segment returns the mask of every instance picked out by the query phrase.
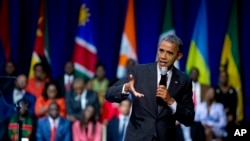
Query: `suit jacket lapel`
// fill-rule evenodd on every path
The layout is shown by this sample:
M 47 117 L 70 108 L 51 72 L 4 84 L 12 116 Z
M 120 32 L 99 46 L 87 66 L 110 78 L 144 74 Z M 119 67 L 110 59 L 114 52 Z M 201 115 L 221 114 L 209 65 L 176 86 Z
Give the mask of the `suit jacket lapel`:
M 56 140 L 61 140 L 61 135 L 62 131 L 61 131 L 64 124 L 63 121 L 63 119 L 59 117 L 59 122 L 57 126 L 56 133 Z
M 51 132 L 51 125 L 50 125 L 48 117 L 45 119 L 44 126 L 44 131 L 46 136 L 44 137 L 48 137 L 50 140 Z
M 178 74 L 177 75 L 177 70 L 174 66 L 172 73 L 172 76 L 170 81 L 169 88 L 168 89 L 171 96 L 172 97 L 174 97 L 176 93 L 176 88 L 177 90 L 178 85 L 180 82 L 180 78 Z

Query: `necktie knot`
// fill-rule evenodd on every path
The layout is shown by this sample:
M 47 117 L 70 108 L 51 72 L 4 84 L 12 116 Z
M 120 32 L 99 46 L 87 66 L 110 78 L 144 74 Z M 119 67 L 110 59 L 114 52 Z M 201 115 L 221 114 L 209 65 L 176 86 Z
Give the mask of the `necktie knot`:
M 161 79 L 160 80 L 159 85 L 162 85 L 167 86 L 167 74 L 163 74 L 165 75 L 161 75 Z

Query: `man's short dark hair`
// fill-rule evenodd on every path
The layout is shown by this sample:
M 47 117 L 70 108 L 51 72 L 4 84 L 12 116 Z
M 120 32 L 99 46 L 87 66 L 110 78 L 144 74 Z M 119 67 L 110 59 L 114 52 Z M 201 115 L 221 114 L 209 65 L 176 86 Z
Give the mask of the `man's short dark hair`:
M 162 42 L 164 40 L 168 42 L 175 43 L 179 48 L 179 52 L 182 52 L 183 42 L 182 41 L 177 35 L 173 34 L 170 34 L 168 35 L 164 37 L 163 36 Z

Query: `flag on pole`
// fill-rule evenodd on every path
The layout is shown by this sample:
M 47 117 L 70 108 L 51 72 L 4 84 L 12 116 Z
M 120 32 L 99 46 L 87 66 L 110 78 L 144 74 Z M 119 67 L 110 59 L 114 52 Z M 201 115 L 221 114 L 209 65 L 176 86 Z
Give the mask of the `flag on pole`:
M 47 21 L 47 17 L 45 17 L 45 0 L 41 0 L 39 17 L 38 19 L 38 23 L 36 32 L 36 36 L 34 48 L 32 55 L 30 67 L 29 74 L 29 78 L 35 77 L 34 76 L 34 72 L 33 68 L 35 64 L 39 63 L 43 63 L 45 65 L 46 69 L 49 69 L 50 58 L 49 57 L 49 52 L 48 35 L 48 29 L 46 21 Z M 47 73 L 49 73 L 48 71 Z
M 122 36 L 120 52 L 118 68 L 117 73 L 117 78 L 123 78 L 125 75 L 126 77 L 126 64 L 129 59 L 133 59 L 133 60 L 137 61 L 137 57 L 136 40 L 135 24 L 134 9 L 134 0 L 128 0 L 128 2 L 126 14 L 124 29 Z
M 2 45 L 5 54 L 5 58 L 6 60 L 10 60 L 10 29 L 9 24 L 10 26 L 9 21 L 9 9 L 8 0 L 2 0 L 0 4 L 0 48 Z
M 78 27 L 78 32 L 75 38 L 75 44 L 73 56 L 73 61 L 75 66 L 75 70 L 76 76 L 81 77 L 87 80 L 93 77 L 94 75 L 95 70 L 95 66 L 97 62 L 97 53 L 96 42 L 94 38 L 94 32 L 93 19 L 93 15 L 91 15 L 91 11 L 92 13 L 94 9 L 93 6 L 91 9 L 90 1 L 84 0 L 83 1 L 79 12 Z
M 186 67 L 186 70 L 188 74 L 193 66 L 194 67 L 198 68 L 198 69 L 200 73 L 199 77 L 199 81 L 203 84 L 211 85 L 210 84 L 210 71 L 208 59 L 208 41 L 207 24 L 207 20 L 206 5 L 205 0 L 202 0 L 201 2 L 200 9 L 199 9 L 196 21 L 192 38 L 189 51 Z
M 239 45 L 239 41 L 238 36 L 239 38 L 238 28 L 237 7 L 237 3 L 236 0 L 232 10 L 228 27 L 227 32 L 224 39 L 224 43 L 221 58 L 221 69 L 227 69 L 224 71 L 227 71 L 229 76 L 229 85 L 230 85 L 236 89 L 237 93 L 238 102 L 237 103 L 237 121 L 239 121 L 243 120 L 244 115 L 243 110 L 243 106 L 242 89 L 240 71 L 240 66 Z
M 172 10 L 172 3 L 171 5 L 172 1 L 171 0 L 167 0 L 164 14 L 164 20 L 163 24 L 162 33 L 160 35 L 159 40 L 159 44 L 161 40 L 168 35 L 173 34 L 175 34 L 175 30 L 173 25 Z M 175 60 L 174 66 L 179 69 L 180 68 L 178 59 L 176 62 Z M 156 60 L 158 59 L 156 54 Z

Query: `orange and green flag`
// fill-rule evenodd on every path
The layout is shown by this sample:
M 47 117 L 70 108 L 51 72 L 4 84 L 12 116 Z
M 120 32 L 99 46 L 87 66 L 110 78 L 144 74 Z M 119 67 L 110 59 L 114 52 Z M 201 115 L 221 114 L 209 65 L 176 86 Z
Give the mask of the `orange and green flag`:
M 119 60 L 117 72 L 117 78 L 123 78 L 126 74 L 126 64 L 129 59 L 133 59 L 133 60 L 137 61 L 137 53 L 136 40 L 135 21 L 134 4 L 134 0 L 128 0 L 127 10 L 125 22 L 124 29 L 122 36 L 122 37 Z

